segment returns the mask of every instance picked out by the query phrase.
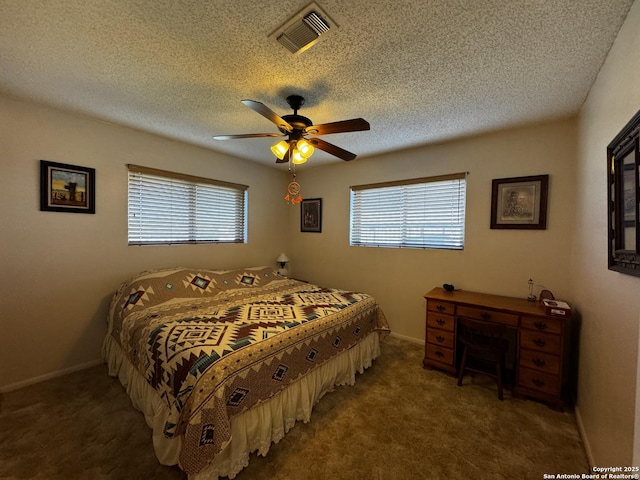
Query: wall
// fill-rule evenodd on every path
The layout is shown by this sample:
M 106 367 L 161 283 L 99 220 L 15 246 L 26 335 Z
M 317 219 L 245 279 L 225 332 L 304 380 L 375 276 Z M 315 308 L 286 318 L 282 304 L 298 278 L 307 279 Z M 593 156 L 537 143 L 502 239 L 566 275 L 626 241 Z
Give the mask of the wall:
M 461 289 L 523 297 L 527 296 L 529 278 L 553 291 L 557 297 L 571 300 L 569 258 L 572 234 L 575 158 L 575 124 L 571 119 L 543 125 L 517 129 L 370 158 L 359 158 L 351 162 L 299 171 L 298 176 L 304 198 L 323 198 L 322 233 L 300 233 L 299 228 L 299 209 L 292 210 L 291 239 L 291 269 L 294 276 L 319 283 L 366 291 L 377 298 L 395 334 L 419 342 L 424 340 L 425 303 L 423 295 L 433 287 L 449 282 Z M 393 180 L 445 174 L 468 171 L 465 247 L 463 251 L 349 247 L 349 186 Z M 550 174 L 547 230 L 493 230 L 489 229 L 492 179 L 533 175 Z
M 607 270 L 605 146 L 639 108 L 640 48 L 640 4 L 636 1 L 576 121 L 570 120 L 490 134 L 336 165 L 298 170 L 304 198 L 323 197 L 323 233 L 300 233 L 298 208 L 287 207 L 273 191 L 283 191 L 287 180 L 280 171 L 109 124 L 0 96 L 0 138 L 4 204 L 0 219 L 0 264 L 3 268 L 0 291 L 0 391 L 99 360 L 107 303 L 119 281 L 141 269 L 183 264 L 222 268 L 248 264 L 269 264 L 284 249 L 291 259 L 292 275 L 318 283 L 370 292 L 377 297 L 395 334 L 420 343 L 424 335 L 424 292 L 447 281 L 463 289 L 525 297 L 529 277 L 573 304 L 581 319 L 577 412 L 591 461 L 598 466 L 640 465 L 640 405 L 637 379 L 640 305 L 640 279 Z M 126 163 L 137 163 L 250 185 L 249 243 L 245 245 L 130 247 L 126 245 Z M 467 224 L 465 251 L 361 248 L 348 247 L 349 185 L 468 171 Z M 550 173 L 548 228 L 543 231 L 489 230 L 491 179 Z M 39 158 L 92 167 L 97 169 L 97 215 L 39 212 Z
M 108 303 L 118 284 L 140 270 L 170 266 L 198 266 L 214 268 L 230 268 L 249 265 L 275 265 L 275 258 L 285 248 L 288 207 L 282 199 L 288 177 L 281 171 L 160 137 L 0 95 L 0 170 L 2 174 L 2 199 L 0 241 L 0 263 L 2 270 L 0 287 L 0 391 L 18 387 L 57 373 L 99 361 Z M 249 185 L 248 244 L 127 247 L 127 162 Z M 96 168 L 96 215 L 39 211 L 39 159 Z
M 635 2 L 580 112 L 578 154 L 574 248 L 571 264 L 575 279 L 573 298 L 582 316 L 577 410 L 588 442 L 589 452 L 595 464 L 601 466 L 640 464 L 638 440 L 633 448 L 634 428 L 638 431 L 640 415 L 634 418 L 638 395 L 636 376 L 638 357 L 638 326 L 640 310 L 640 278 L 607 270 L 607 177 L 606 146 L 640 108 L 640 55 L 640 2 Z

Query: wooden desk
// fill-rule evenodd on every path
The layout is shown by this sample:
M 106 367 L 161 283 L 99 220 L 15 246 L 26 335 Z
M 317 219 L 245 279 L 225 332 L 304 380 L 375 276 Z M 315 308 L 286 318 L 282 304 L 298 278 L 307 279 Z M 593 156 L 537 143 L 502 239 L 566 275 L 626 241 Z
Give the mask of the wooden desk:
M 519 397 L 531 397 L 545 402 L 556 408 L 562 409 L 563 364 L 566 353 L 568 318 L 547 315 L 542 304 L 524 299 L 463 291 L 448 292 L 438 286 L 423 296 L 427 299 L 426 318 L 425 355 L 423 362 L 425 368 L 440 368 L 455 376 L 458 366 L 457 356 L 458 350 L 456 338 L 457 325 L 456 318 L 462 316 L 497 323 L 505 324 L 517 330 L 516 363 L 516 375 L 513 395 Z

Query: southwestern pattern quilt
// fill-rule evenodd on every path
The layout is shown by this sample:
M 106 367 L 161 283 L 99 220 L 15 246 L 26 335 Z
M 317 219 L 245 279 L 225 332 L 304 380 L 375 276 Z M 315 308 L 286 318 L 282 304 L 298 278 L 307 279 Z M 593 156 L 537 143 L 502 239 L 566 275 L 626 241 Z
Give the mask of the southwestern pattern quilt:
M 184 436 L 179 466 L 189 474 L 198 473 L 230 440 L 230 420 L 236 415 L 268 399 L 317 366 L 350 348 L 374 331 L 387 332 L 388 328 L 384 315 L 372 297 L 362 293 L 325 288 L 279 276 L 273 268 L 258 267 L 239 270 L 222 271 L 179 268 L 146 272 L 121 285 L 112 300 L 109 313 L 109 332 L 127 358 L 166 404 L 169 412 L 163 431 L 166 437 Z

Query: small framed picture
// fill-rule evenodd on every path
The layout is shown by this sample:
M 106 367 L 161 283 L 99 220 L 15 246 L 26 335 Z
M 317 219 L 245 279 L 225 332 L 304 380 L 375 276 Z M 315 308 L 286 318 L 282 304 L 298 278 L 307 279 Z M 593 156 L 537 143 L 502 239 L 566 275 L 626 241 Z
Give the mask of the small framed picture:
M 42 160 L 40 164 L 41 186 L 40 211 L 47 211 L 95 214 L 95 169 Z
M 315 199 L 303 199 L 301 203 L 301 232 L 315 232 L 320 233 L 322 226 L 322 198 L 317 198 Z
M 496 179 L 492 181 L 491 229 L 546 229 L 548 182 L 548 175 Z

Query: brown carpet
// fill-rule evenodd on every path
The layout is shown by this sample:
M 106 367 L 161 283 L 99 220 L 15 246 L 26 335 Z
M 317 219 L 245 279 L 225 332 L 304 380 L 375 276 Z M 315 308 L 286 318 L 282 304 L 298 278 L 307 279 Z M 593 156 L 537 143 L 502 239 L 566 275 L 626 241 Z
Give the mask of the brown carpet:
M 588 473 L 588 464 L 573 413 L 554 411 L 535 401 L 514 399 L 506 391 L 504 402 L 498 401 L 495 384 L 484 377 L 465 378 L 463 386 L 457 388 L 455 379 L 437 371 L 426 371 L 421 366 L 423 347 L 388 336 L 382 344 L 382 354 L 364 374 L 358 376 L 355 387 L 340 387 L 325 396 L 315 408 L 310 424 L 298 423 L 281 442 L 273 445 L 267 457 L 252 456 L 249 467 L 237 476 L 238 480 L 362 479 L 381 480 L 412 479 L 542 479 L 544 473 Z M 88 479 L 185 479 L 179 468 L 160 466 L 154 457 L 150 433 L 142 415 L 134 409 L 118 380 L 107 375 L 105 366 L 101 365 L 0 396 L 0 479 Z

